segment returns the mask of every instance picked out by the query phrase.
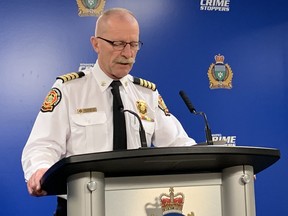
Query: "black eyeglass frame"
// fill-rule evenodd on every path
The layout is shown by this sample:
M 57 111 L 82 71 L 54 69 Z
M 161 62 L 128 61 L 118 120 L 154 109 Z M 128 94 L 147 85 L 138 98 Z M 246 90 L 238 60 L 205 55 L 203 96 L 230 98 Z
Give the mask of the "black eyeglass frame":
M 129 42 L 121 41 L 113 41 L 100 37 L 95 37 L 100 39 L 104 41 L 105 41 L 110 44 L 117 50 L 119 50 L 119 51 L 124 49 L 127 45 L 128 44 L 130 45 L 131 49 L 135 49 L 135 47 L 137 51 L 143 46 L 143 42 L 141 41 L 134 41 L 127 43 Z M 114 44 L 117 43 L 119 44 Z M 132 45 L 133 44 L 135 45 Z

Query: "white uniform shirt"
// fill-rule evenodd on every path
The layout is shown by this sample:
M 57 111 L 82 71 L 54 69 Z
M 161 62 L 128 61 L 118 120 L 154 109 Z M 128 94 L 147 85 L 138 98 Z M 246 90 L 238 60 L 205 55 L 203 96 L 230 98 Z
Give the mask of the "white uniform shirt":
M 58 100 L 53 110 L 49 112 L 39 112 L 29 138 L 23 151 L 22 158 L 22 164 L 25 175 L 27 181 L 35 171 L 40 168 L 48 168 L 61 159 L 72 155 L 97 152 L 113 151 L 113 99 L 110 84 L 113 80 L 104 73 L 96 62 L 95 66 L 84 71 L 85 75 L 84 77 L 65 82 L 58 79 L 54 84 L 52 89 L 56 90 Z M 141 120 L 145 130 L 148 147 L 152 144 L 156 147 L 179 146 L 187 146 L 195 144 L 194 140 L 188 137 L 178 120 L 171 113 L 168 117 L 158 105 L 159 92 L 133 83 L 134 78 L 129 74 L 121 79 L 120 94 L 125 109 L 139 113 L 135 102 L 142 100 L 146 103 L 147 112 L 145 114 L 148 120 Z M 135 149 L 141 147 L 139 132 L 139 123 L 135 116 L 129 113 L 125 112 L 127 139 L 127 149 Z

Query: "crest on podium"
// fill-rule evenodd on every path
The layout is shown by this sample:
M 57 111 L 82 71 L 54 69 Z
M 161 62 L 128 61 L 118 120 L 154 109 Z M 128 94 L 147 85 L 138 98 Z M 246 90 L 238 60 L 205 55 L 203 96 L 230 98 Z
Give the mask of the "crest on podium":
M 174 188 L 172 187 L 170 187 L 169 192 L 170 192 L 169 194 L 163 193 L 160 196 L 161 205 L 163 216 L 184 216 L 182 213 L 182 211 L 184 203 L 184 194 L 182 193 L 178 193 L 174 194 Z

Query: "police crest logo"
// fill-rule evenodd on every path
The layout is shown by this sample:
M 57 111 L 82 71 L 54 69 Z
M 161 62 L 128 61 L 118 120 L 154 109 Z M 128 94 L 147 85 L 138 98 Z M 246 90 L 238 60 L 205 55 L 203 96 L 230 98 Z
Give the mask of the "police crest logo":
M 106 1 L 107 0 L 75 0 L 77 1 L 78 9 L 78 15 L 81 16 L 100 16 L 103 11 Z
M 222 55 L 219 54 L 214 57 L 216 64 L 212 63 L 209 68 L 208 71 L 209 85 L 210 89 L 217 89 L 221 88 L 226 89 L 231 89 L 232 87 L 232 83 L 233 73 L 231 68 L 228 64 L 224 64 L 224 59 L 226 58 Z
M 61 91 L 57 88 L 52 88 L 48 94 L 47 95 L 42 105 L 41 110 L 43 112 L 52 112 L 56 106 L 60 103 L 62 96 Z

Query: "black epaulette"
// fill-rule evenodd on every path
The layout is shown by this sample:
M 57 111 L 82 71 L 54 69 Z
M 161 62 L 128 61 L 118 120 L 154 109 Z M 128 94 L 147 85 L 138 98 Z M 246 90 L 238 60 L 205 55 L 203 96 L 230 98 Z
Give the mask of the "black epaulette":
M 150 89 L 154 91 L 156 90 L 156 84 L 153 83 L 149 81 L 139 78 L 134 77 L 134 79 L 133 83 L 139 85 Z
M 56 78 L 57 79 L 63 80 L 62 81 L 62 83 L 64 83 L 68 81 L 80 78 L 86 75 L 85 74 L 85 73 L 81 71 L 79 72 L 74 72 L 63 75 Z

